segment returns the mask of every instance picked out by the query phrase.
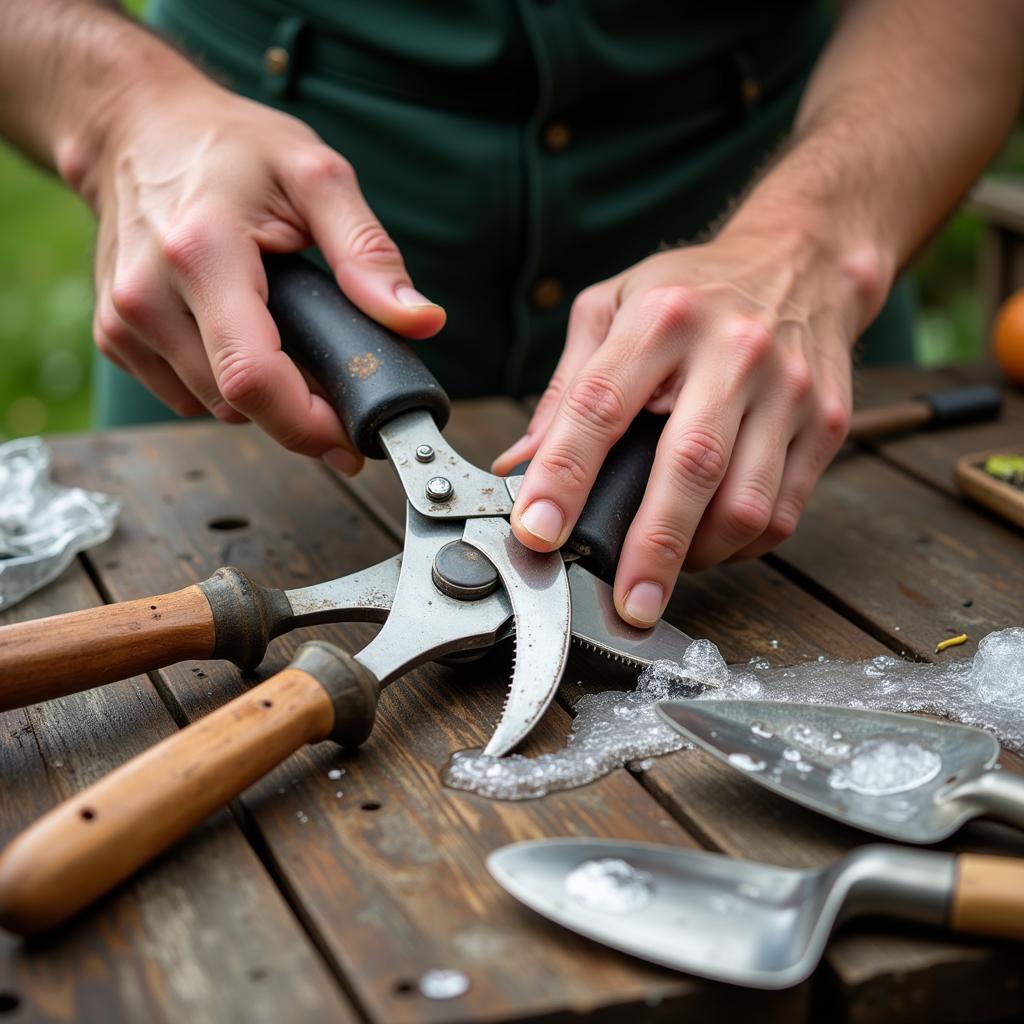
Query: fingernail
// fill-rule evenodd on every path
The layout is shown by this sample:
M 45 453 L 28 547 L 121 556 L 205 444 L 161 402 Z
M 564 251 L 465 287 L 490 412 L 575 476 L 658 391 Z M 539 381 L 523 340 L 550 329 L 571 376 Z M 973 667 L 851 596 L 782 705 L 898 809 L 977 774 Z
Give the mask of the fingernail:
M 353 476 L 360 468 L 360 461 L 358 457 L 348 450 L 343 448 L 335 448 L 324 453 L 322 459 L 327 465 L 347 476 Z
M 421 307 L 431 307 L 437 305 L 412 287 L 407 285 L 397 287 L 395 294 L 399 302 L 405 306 L 414 308 Z
M 633 586 L 627 595 L 624 604 L 624 610 L 633 621 L 653 626 L 661 616 L 664 591 L 661 585 L 652 581 L 641 581 Z
M 564 516 L 560 508 L 552 502 L 541 498 L 531 503 L 519 517 L 520 524 L 531 534 L 546 543 L 555 544 L 559 539 L 563 530 Z

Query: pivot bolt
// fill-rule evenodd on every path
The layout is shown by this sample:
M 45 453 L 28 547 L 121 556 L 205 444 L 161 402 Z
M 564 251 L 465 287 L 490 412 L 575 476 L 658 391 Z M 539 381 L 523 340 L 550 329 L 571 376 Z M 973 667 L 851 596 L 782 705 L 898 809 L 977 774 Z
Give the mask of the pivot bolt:
M 421 463 L 428 463 L 434 460 L 435 456 L 435 451 L 431 445 L 427 444 L 420 444 L 415 451 L 415 458 Z
M 445 477 L 437 476 L 429 479 L 426 484 L 425 491 L 427 498 L 432 501 L 439 503 L 448 501 L 454 496 L 454 488 L 450 480 Z

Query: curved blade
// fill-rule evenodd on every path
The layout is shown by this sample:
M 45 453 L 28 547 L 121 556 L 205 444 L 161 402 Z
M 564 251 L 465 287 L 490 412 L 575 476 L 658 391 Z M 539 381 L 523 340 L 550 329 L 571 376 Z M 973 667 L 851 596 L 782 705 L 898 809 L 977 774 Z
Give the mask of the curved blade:
M 498 517 L 467 520 L 462 538 L 484 554 L 496 568 L 510 600 L 515 621 L 516 654 L 511 685 L 501 717 L 484 753 L 500 757 L 517 745 L 536 725 L 553 698 L 562 676 L 569 651 L 571 612 L 571 598 L 564 564 L 558 552 L 544 554 L 530 551 L 515 538 L 507 521 Z

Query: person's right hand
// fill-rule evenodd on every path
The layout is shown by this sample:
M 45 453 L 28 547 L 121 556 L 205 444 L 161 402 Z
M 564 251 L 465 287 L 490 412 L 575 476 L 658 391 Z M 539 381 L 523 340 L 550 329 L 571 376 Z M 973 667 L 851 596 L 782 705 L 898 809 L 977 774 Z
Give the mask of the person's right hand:
M 175 81 L 144 101 L 128 99 L 109 124 L 98 160 L 74 182 L 99 215 L 94 334 L 98 349 L 182 416 L 208 412 L 225 421 L 252 420 L 286 448 L 323 459 L 342 472 L 355 473 L 362 464 L 329 404 L 310 389 L 301 371 L 281 350 L 279 335 L 266 307 L 267 287 L 260 251 L 288 252 L 318 245 L 346 296 L 367 314 L 403 336 L 422 340 L 442 328 L 446 313 L 414 289 L 398 249 L 367 205 L 350 164 L 299 120 L 233 94 L 199 77 L 182 84 Z

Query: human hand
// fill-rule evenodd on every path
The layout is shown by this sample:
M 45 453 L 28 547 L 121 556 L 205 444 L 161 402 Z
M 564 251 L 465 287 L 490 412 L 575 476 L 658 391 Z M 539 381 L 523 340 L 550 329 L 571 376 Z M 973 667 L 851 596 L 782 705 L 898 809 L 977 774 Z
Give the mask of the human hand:
M 556 550 L 568 539 L 606 454 L 642 407 L 668 416 L 641 506 L 627 534 L 617 570 L 614 592 L 618 613 L 631 624 L 648 627 L 660 618 L 681 567 L 691 571 L 766 552 L 792 533 L 814 484 L 846 436 L 851 404 L 851 346 L 878 308 L 873 280 L 854 258 L 839 266 L 805 238 L 734 231 L 703 245 L 662 252 L 579 294 L 572 308 L 565 349 L 524 436 L 495 462 L 495 471 L 506 473 L 521 460 L 532 459 L 511 516 L 513 528 L 520 541 L 538 551 Z
M 288 449 L 323 458 L 340 471 L 353 474 L 363 464 L 332 409 L 282 350 L 278 332 L 266 308 L 267 284 L 260 251 L 287 252 L 318 245 L 346 296 L 368 315 L 408 338 L 429 338 L 444 325 L 444 311 L 414 290 L 399 252 L 362 197 L 353 168 L 300 120 L 232 94 L 197 75 L 126 99 L 106 134 L 95 165 L 82 172 L 79 189 L 99 214 L 96 266 L 95 342 L 105 356 L 136 377 L 180 415 L 210 412 L 224 421 L 252 420 Z

